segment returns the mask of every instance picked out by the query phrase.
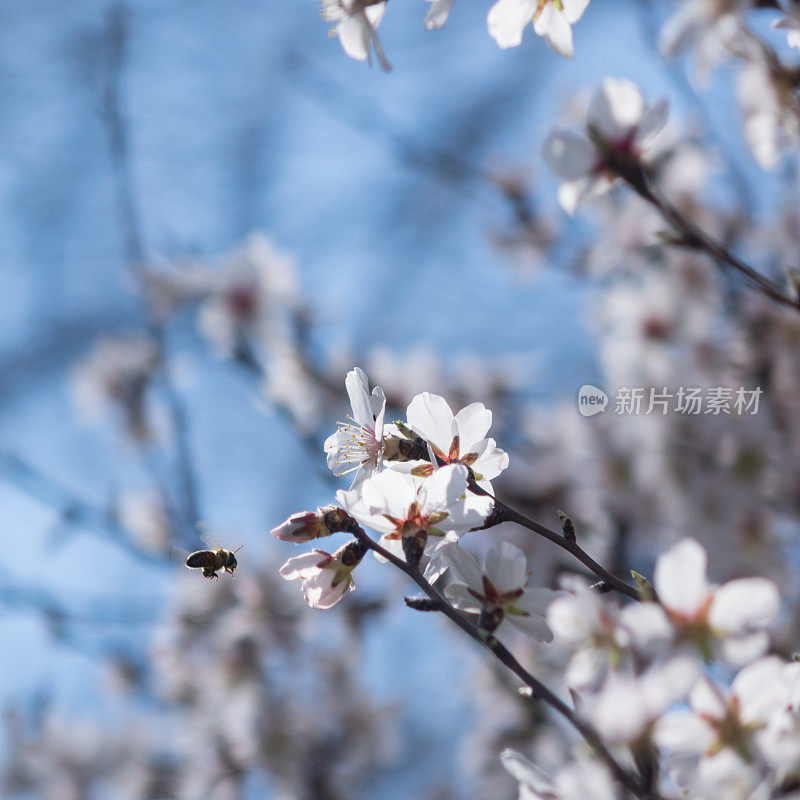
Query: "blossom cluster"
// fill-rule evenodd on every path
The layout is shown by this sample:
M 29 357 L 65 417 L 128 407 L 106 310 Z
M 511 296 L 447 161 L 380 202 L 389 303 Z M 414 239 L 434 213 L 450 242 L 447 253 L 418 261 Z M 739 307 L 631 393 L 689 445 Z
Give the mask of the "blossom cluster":
M 657 560 L 651 600 L 621 608 L 576 582 L 568 587 L 570 593 L 553 601 L 546 615 L 556 640 L 572 654 L 564 676 L 579 711 L 617 752 L 654 763 L 651 790 L 661 797 L 741 798 L 780 796 L 800 775 L 800 709 L 797 702 L 800 673 L 797 662 L 769 653 L 769 630 L 778 615 L 779 599 L 775 585 L 762 578 L 738 579 L 716 587 L 706 579 L 706 553 L 696 541 L 684 538 Z M 613 798 L 618 796 L 614 780 L 605 765 L 594 759 L 571 761 L 552 779 L 515 751 L 503 753 L 504 765 L 520 783 L 524 798 Z
M 590 0 L 497 0 L 488 12 L 487 25 L 489 33 L 501 49 L 520 45 L 525 27 L 531 24 L 536 34 L 544 38 L 555 52 L 567 58 L 574 57 L 572 26 L 581 18 Z M 373 52 L 381 67 L 387 71 L 391 69 L 376 31 L 386 11 L 387 0 L 321 0 L 321 13 L 324 20 L 335 24 L 330 33 L 338 37 L 345 53 L 355 60 L 371 62 Z M 425 18 L 425 28 L 429 30 L 440 29 L 446 22 L 456 0 L 428 0 L 433 3 Z
M 147 664 L 119 657 L 104 664 L 98 684 L 107 686 L 101 710 L 85 708 L 79 719 L 46 700 L 31 708 L 22 701 L 4 717 L 4 746 L 10 761 L 0 780 L 2 797 L 31 796 L 77 800 L 102 794 L 112 785 L 114 796 L 124 799 L 201 797 L 213 786 L 212 797 L 228 800 L 243 796 L 256 781 L 287 797 L 323 796 L 339 800 L 351 797 L 369 777 L 399 759 L 394 710 L 361 683 L 358 668 L 361 640 L 355 614 L 328 621 L 336 634 L 334 645 L 320 637 L 306 624 L 305 607 L 276 575 L 274 567 L 248 570 L 210 593 L 188 575 L 178 584 L 179 598 L 156 630 Z M 121 723 L 106 717 L 122 701 L 127 713 Z
M 579 715 L 614 753 L 625 753 L 660 797 L 671 797 L 687 791 L 710 800 L 719 781 L 730 789 L 726 796 L 746 800 L 759 785 L 777 792 L 800 776 L 800 715 L 797 705 L 799 671 L 796 664 L 770 653 L 770 633 L 781 607 L 776 585 L 764 578 L 740 578 L 717 586 L 707 579 L 707 553 L 695 539 L 683 539 L 658 558 L 652 584 L 638 575 L 638 601 L 621 606 L 576 576 L 565 577 L 557 590 L 533 584 L 524 552 L 508 541 L 497 540 L 480 559 L 459 542 L 467 532 L 493 527 L 498 520 L 493 481 L 508 467 L 508 457 L 490 437 L 491 412 L 477 402 L 454 414 L 444 398 L 424 392 L 411 400 L 404 420 L 386 424 L 386 400 L 381 388 L 370 389 L 366 373 L 355 367 L 345 379 L 353 414 L 324 442 L 329 466 L 338 476 L 354 473 L 351 489 L 337 491 L 336 504 L 293 515 L 271 533 L 283 542 L 304 543 L 344 531 L 356 536 L 332 554 L 318 550 L 289 559 L 280 571 L 285 580 L 300 579 L 306 603 L 315 608 L 331 608 L 353 587 L 353 572 L 368 550 L 443 589 L 442 597 L 489 638 L 512 643 L 519 636 L 570 654 L 561 674 Z M 516 751 L 503 753 L 504 765 L 521 784 L 521 798 L 612 798 L 618 795 L 617 778 L 606 760 L 577 758 L 551 779 Z M 575 541 L 575 525 L 560 511 L 565 542 Z M 381 534 L 377 544 L 363 529 Z
M 280 572 L 288 580 L 301 579 L 305 598 L 312 607 L 329 608 L 353 588 L 353 573 L 368 548 L 363 527 L 380 534 L 374 553 L 381 561 L 393 556 L 416 568 L 421 566 L 427 576 L 440 575 L 445 553 L 452 553 L 459 536 L 484 526 L 493 511 L 492 482 L 508 465 L 508 456 L 488 434 L 493 419 L 490 411 L 481 403 L 472 403 L 455 414 L 443 397 L 426 392 L 415 396 L 408 405 L 405 421 L 385 423 L 386 399 L 380 386 L 370 391 L 367 375 L 358 367 L 347 374 L 346 386 L 353 412 L 324 443 L 329 468 L 339 477 L 353 473 L 351 489 L 336 492 L 337 505 L 294 515 L 271 532 L 279 540 L 302 543 L 340 532 L 358 533 L 356 538 L 332 554 L 319 550 L 289 559 Z M 467 588 L 473 586 L 486 592 L 481 607 L 497 611 L 497 627 L 506 615 L 529 615 L 519 603 L 528 576 L 515 570 L 511 586 L 500 562 L 482 571 L 465 553 L 461 562 L 464 591 L 457 607 L 475 604 Z M 501 561 L 513 560 L 519 551 L 501 557 Z M 496 586 L 486 575 L 495 573 Z

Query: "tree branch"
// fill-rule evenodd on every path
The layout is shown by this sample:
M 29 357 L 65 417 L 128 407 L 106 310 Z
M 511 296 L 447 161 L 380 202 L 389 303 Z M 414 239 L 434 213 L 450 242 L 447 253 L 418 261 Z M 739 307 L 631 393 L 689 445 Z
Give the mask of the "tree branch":
M 633 174 L 627 169 L 616 172 L 635 192 L 658 211 L 667 222 L 684 236 L 683 245 L 705 252 L 709 256 L 721 267 L 730 267 L 740 273 L 756 288 L 769 298 L 796 311 L 800 313 L 800 300 L 788 296 L 778 284 L 763 275 L 735 255 L 721 242 L 715 239 L 686 217 L 666 198 L 650 177 L 645 174 L 643 169 Z
M 347 528 L 365 547 L 377 553 L 403 572 L 425 593 L 435 607 L 471 638 L 490 651 L 495 658 L 512 672 L 530 691 L 532 699 L 540 699 L 562 716 L 580 733 L 624 788 L 642 800 L 658 800 L 657 796 L 649 791 L 617 761 L 603 742 L 599 734 L 590 724 L 583 720 L 562 700 L 523 667 L 510 651 L 490 634 L 484 633 L 459 613 L 420 572 L 418 567 L 413 567 L 378 544 L 358 526 Z

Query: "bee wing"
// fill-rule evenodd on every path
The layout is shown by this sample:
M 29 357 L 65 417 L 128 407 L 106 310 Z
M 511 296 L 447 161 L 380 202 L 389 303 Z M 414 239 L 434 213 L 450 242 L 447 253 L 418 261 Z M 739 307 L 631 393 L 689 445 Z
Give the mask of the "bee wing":
M 196 526 L 199 532 L 200 538 L 205 545 L 210 549 L 214 550 L 221 546 L 218 540 L 212 532 L 209 524 L 204 522 L 198 522 Z
M 188 558 L 191 555 L 189 551 L 181 547 L 173 545 L 170 550 L 170 561 L 176 565 L 185 566 Z

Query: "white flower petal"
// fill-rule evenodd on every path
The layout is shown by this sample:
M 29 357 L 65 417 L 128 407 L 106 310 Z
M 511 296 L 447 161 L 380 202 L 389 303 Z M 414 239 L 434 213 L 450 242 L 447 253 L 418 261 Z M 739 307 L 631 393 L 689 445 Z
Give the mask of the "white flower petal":
M 695 685 L 690 694 L 690 702 L 693 710 L 704 717 L 714 720 L 720 720 L 724 718 L 727 711 L 724 700 L 717 689 L 706 677 L 702 677 Z
M 761 656 L 768 650 L 770 642 L 769 634 L 764 630 L 747 635 L 730 638 L 724 638 L 719 644 L 718 655 L 722 660 L 735 667 L 748 664 Z
M 481 441 L 470 447 L 468 452 L 478 455 L 471 467 L 476 474 L 481 476 L 481 482 L 484 483 L 496 477 L 508 467 L 509 461 L 508 453 L 497 447 L 494 439 L 490 438 Z M 463 446 L 461 450 L 462 455 L 466 455 Z
M 562 0 L 563 11 L 569 22 L 573 24 L 580 19 L 588 5 L 589 0 Z
M 373 28 L 376 29 L 380 23 L 386 10 L 386 2 L 380 2 L 366 6 L 365 13 Z
M 657 721 L 654 728 L 653 737 L 656 744 L 661 748 L 668 751 L 699 753 L 707 751 L 711 746 L 716 738 L 713 728 L 697 714 L 688 710 L 678 710 L 666 714 Z
M 429 10 L 425 18 L 424 26 L 426 30 L 433 30 L 442 28 L 447 20 L 454 4 L 456 0 L 431 0 L 433 4 Z
M 566 15 L 555 7 L 553 3 L 549 2 L 544 7 L 538 17 L 534 19 L 534 29 L 537 34 L 544 37 L 547 42 L 555 52 L 566 58 L 574 58 L 574 49 L 571 25 Z
M 361 491 L 363 500 L 373 517 L 382 517 L 386 514 L 398 519 L 405 519 L 410 505 L 416 500 L 417 495 L 415 479 L 411 476 L 394 470 L 383 470 L 382 472 L 374 474 L 362 484 Z
M 485 573 L 498 592 L 503 593 L 523 587 L 527 581 L 527 560 L 525 554 L 518 548 L 510 542 L 504 541 L 492 546 L 486 554 Z
M 654 577 L 655 588 L 664 606 L 671 610 L 687 614 L 694 614 L 708 598 L 710 588 L 706 579 L 706 552 L 695 540 L 686 538 L 682 540 L 659 558 L 656 565 Z
M 374 421 L 370 426 L 374 431 L 376 440 L 380 441 L 383 436 L 384 420 L 385 416 L 386 402 L 385 395 L 381 387 L 376 387 L 373 391 L 371 397 L 371 408 Z
M 557 795 L 561 800 L 616 800 L 619 796 L 618 788 L 605 767 L 594 761 L 570 762 L 560 771 L 556 781 Z
M 480 613 L 482 607 L 481 603 L 471 594 L 467 585 L 460 583 L 452 583 L 446 587 L 445 594 L 448 600 L 457 608 L 467 613 Z
M 570 181 L 589 175 L 595 168 L 598 162 L 597 152 L 592 144 L 586 137 L 570 131 L 562 130 L 557 130 L 550 133 L 544 143 L 542 151 L 545 161 L 554 174 L 563 179 Z
M 347 17 L 337 25 L 336 30 L 343 49 L 348 56 L 359 61 L 368 60 L 370 44 L 372 36 L 372 27 L 362 9 L 358 10 L 351 16 Z
M 712 627 L 732 634 L 750 632 L 753 628 L 767 626 L 772 622 L 778 613 L 780 602 L 778 591 L 772 582 L 763 578 L 735 579 L 716 590 L 709 613 L 709 621 Z
M 308 605 L 313 608 L 328 609 L 340 601 L 347 591 L 354 588 L 349 576 L 340 580 L 336 585 L 332 584 L 337 574 L 334 569 L 322 569 L 307 578 L 303 584 L 303 595 Z
M 608 652 L 603 649 L 590 646 L 578 650 L 571 659 L 566 672 L 566 681 L 568 686 L 578 689 L 590 688 L 609 667 L 609 659 Z
M 414 397 L 407 409 L 407 421 L 410 427 L 422 438 L 434 444 L 447 454 L 455 432 L 454 416 L 444 397 L 425 392 Z
M 451 564 L 451 573 L 457 581 L 461 582 L 479 593 L 483 593 L 483 570 L 475 557 L 457 544 L 442 547 L 442 555 Z
M 661 98 L 644 112 L 640 121 L 636 135 L 636 140 L 639 146 L 645 149 L 651 143 L 653 138 L 658 134 L 666 123 L 669 113 L 669 101 L 665 98 Z
M 328 557 L 315 551 L 290 558 L 280 567 L 280 575 L 286 580 L 293 580 L 299 578 L 303 578 L 313 573 L 318 570 L 318 565 Z
M 423 480 L 418 496 L 421 510 L 423 514 L 429 514 L 440 511 L 446 511 L 456 506 L 467 490 L 468 475 L 466 467 L 460 464 L 444 465 L 434 471 L 430 476 Z
M 548 643 L 553 640 L 553 634 L 546 621 L 542 616 L 534 614 L 525 616 L 510 614 L 506 614 L 503 621 L 513 626 L 534 640 L 539 642 Z
M 404 561 L 406 561 L 402 546 L 402 541 L 398 538 L 387 538 L 387 536 L 381 536 L 378 543 L 387 551 L 391 554 Z M 384 556 L 377 552 L 373 551 L 376 559 L 381 563 L 385 563 L 387 560 Z
M 645 104 L 641 91 L 635 83 L 626 79 L 606 78 L 592 100 L 588 113 L 589 125 L 597 130 L 606 142 L 614 143 L 624 140 L 638 127 L 644 114 Z
M 373 418 L 372 401 L 369 389 L 368 378 L 362 369 L 356 367 L 346 374 L 345 384 L 353 412 L 353 417 L 358 424 L 369 428 L 373 428 Z
M 502 49 L 518 46 L 521 42 L 524 29 L 532 20 L 537 4 L 537 0 L 498 0 L 489 11 L 487 18 L 487 25 L 489 34 Z
M 630 639 L 622 644 L 631 644 L 642 652 L 652 654 L 662 649 L 664 645 L 671 641 L 674 635 L 674 631 L 668 617 L 662 607 L 656 603 L 648 602 L 631 604 L 625 607 L 621 613 L 621 620 Z
M 490 496 L 479 495 L 469 492 L 465 498 L 449 508 L 447 518 L 438 525 L 441 530 L 461 532 L 472 530 L 481 527 L 494 508 L 494 501 Z
M 461 447 L 460 453 L 465 453 L 470 446 L 483 440 L 486 436 L 492 424 L 492 413 L 483 403 L 475 402 L 461 409 L 455 416 L 456 425 Z
M 501 760 L 506 770 L 522 785 L 536 794 L 543 796 L 552 796 L 555 791 L 555 786 L 548 776 L 528 759 L 512 749 L 505 749 L 501 754 Z

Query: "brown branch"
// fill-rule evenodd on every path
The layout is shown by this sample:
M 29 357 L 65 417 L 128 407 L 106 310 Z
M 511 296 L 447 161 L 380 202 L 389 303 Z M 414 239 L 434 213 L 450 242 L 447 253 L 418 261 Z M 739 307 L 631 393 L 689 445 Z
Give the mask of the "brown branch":
M 446 616 L 466 634 L 492 653 L 495 658 L 512 672 L 530 691 L 532 699 L 540 699 L 568 721 L 584 738 L 624 788 L 642 800 L 658 800 L 658 796 L 647 789 L 618 762 L 603 742 L 601 736 L 591 725 L 581 718 L 562 700 L 545 685 L 527 671 L 507 648 L 491 635 L 483 632 L 458 612 L 422 574 L 417 566 L 412 566 L 385 549 L 370 537 L 357 524 L 347 528 L 366 548 L 373 550 L 407 575 L 427 596 L 435 608 Z

